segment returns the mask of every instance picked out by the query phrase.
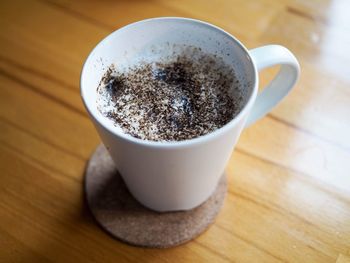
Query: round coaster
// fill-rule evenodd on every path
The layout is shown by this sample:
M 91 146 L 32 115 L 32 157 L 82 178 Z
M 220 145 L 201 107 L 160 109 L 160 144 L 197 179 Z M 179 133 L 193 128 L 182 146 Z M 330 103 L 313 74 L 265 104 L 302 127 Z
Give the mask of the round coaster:
M 117 170 L 105 147 L 101 144 L 97 148 L 88 163 L 85 176 L 85 192 L 88 205 L 97 222 L 110 234 L 120 240 L 130 244 L 144 247 L 165 248 L 175 246 L 186 242 L 196 237 L 200 234 L 211 224 L 212 224 L 222 205 L 226 194 L 227 188 L 226 175 L 222 177 L 213 195 L 205 202 L 201 205 L 191 210 L 186 211 L 168 212 L 158 212 L 148 209 L 135 200 L 128 190 Z

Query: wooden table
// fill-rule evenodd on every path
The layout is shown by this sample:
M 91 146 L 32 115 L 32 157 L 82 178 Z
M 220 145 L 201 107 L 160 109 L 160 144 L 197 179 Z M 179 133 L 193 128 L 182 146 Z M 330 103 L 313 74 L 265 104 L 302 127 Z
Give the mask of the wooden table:
M 0 186 L 0 262 L 318 262 L 350 262 L 350 2 L 346 0 L 324 0 L 312 1 L 290 0 L 249 0 L 189 1 L 143 0 L 121 1 L 11 0 L 0 3 Z M 79 92 L 79 76 L 82 65 L 89 52 L 101 39 L 114 30 L 133 21 L 155 16 L 183 16 L 206 20 L 219 26 L 236 36 L 250 48 L 270 43 L 280 43 L 294 52 L 300 61 L 302 74 L 296 88 L 279 106 L 263 119 L 244 131 L 228 165 L 229 191 L 222 210 L 213 226 L 194 241 L 172 249 L 146 249 L 129 246 L 113 239 L 97 226 L 85 207 L 82 192 L 83 171 L 87 160 L 100 141 L 81 103 Z M 261 74 L 262 85 L 271 79 L 277 70 L 273 68 Z

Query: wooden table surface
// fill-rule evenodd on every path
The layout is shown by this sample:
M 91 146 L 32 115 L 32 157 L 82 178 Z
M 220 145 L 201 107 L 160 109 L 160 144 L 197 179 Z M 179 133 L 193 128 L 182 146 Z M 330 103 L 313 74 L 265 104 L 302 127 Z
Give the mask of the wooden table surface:
M 350 262 L 350 4 L 348 0 L 317 0 L 312 1 L 292 0 L 254 0 L 184 1 L 149 0 L 120 1 L 13 0 L 0 2 L 0 258 L 0 262 L 318 262 Z M 293 92 L 265 118 L 244 131 L 228 165 L 229 192 L 215 224 L 197 239 L 179 247 L 161 250 L 132 247 L 113 239 L 97 226 L 85 207 L 82 190 L 84 168 L 88 158 L 100 141 L 83 107 L 79 93 L 79 77 L 82 64 L 92 48 L 104 37 L 114 30 L 131 22 L 155 16 L 183 16 L 205 20 L 220 26 L 240 39 L 249 48 L 274 43 L 285 45 L 298 57 L 302 68 L 301 78 Z M 262 85 L 271 79 L 277 69 L 269 69 L 261 74 Z

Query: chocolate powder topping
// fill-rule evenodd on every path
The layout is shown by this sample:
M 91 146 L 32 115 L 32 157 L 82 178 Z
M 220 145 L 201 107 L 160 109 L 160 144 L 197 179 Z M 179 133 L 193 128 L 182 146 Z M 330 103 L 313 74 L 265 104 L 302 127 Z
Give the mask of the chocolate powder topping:
M 151 63 L 141 63 L 123 72 L 118 72 L 115 67 L 111 66 L 103 77 L 98 88 L 98 108 L 103 115 L 111 119 L 126 133 L 140 139 L 156 141 L 177 141 L 189 139 L 201 136 L 211 132 L 225 125 L 239 112 L 243 100 L 239 81 L 235 77 L 234 72 L 217 57 L 203 53 L 197 60 L 193 60 L 187 55 L 178 55 L 167 61 Z

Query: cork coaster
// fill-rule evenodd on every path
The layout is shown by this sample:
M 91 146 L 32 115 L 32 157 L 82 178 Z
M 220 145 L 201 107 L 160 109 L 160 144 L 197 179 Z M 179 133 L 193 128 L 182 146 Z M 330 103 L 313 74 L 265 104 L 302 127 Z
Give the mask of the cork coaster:
M 99 145 L 95 151 L 87 165 L 85 177 L 85 192 L 88 205 L 95 218 L 102 228 L 114 237 L 129 244 L 145 247 L 162 248 L 172 247 L 186 242 L 198 236 L 212 224 L 222 205 L 226 194 L 227 188 L 226 175 L 222 177 L 213 195 L 204 203 L 198 207 L 188 211 L 170 212 L 156 212 L 145 207 L 135 200 L 128 190 L 117 170 L 106 149 L 103 145 Z

